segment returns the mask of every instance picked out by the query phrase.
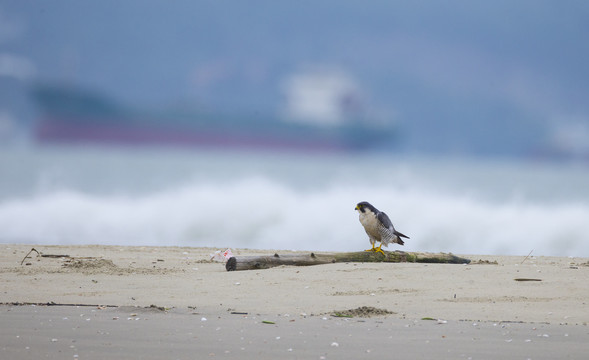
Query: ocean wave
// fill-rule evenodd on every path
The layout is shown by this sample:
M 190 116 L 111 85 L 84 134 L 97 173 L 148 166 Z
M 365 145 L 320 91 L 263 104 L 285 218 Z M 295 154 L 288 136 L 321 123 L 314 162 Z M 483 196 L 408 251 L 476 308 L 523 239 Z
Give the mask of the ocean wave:
M 195 181 L 185 185 L 138 195 L 101 195 L 69 190 L 59 190 L 0 202 L 0 241 L 39 244 L 84 244 L 159 245 L 308 250 L 319 251 L 358 251 L 370 246 L 353 206 L 360 201 L 369 201 L 390 216 L 397 229 L 411 237 L 401 250 L 414 251 L 451 252 L 461 254 L 527 255 L 531 250 L 536 255 L 573 256 L 589 256 L 589 221 L 589 206 L 580 202 L 536 203 L 529 200 L 516 199 L 498 202 L 490 201 L 470 195 L 451 193 L 419 186 L 336 184 L 303 189 L 270 178 L 254 176 L 233 181 L 215 182 Z M 394 243 L 389 249 L 399 248 Z

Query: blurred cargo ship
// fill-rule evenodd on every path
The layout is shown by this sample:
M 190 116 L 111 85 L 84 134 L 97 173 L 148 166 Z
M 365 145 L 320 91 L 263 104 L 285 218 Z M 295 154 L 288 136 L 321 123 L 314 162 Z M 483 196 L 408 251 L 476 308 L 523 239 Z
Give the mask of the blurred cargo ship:
M 394 128 L 389 124 L 377 123 L 355 116 L 348 116 L 341 121 L 330 121 L 324 122 L 283 119 L 279 116 L 268 116 L 256 114 L 234 114 L 189 110 L 171 110 L 160 112 L 135 110 L 120 105 L 106 97 L 84 90 L 62 86 L 36 86 L 33 92 L 34 99 L 39 106 L 39 115 L 35 127 L 34 135 L 36 140 L 42 143 L 104 143 L 130 145 L 158 145 L 249 148 L 272 148 L 290 150 L 329 151 L 369 149 L 384 143 L 394 135 Z M 349 106 L 349 101 L 344 97 L 336 99 L 342 106 Z M 304 96 L 299 101 L 306 102 Z

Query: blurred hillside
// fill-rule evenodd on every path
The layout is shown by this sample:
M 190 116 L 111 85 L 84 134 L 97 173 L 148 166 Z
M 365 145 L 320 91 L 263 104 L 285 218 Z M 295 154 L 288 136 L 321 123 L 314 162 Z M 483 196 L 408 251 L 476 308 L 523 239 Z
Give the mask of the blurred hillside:
M 60 84 L 91 89 L 137 109 L 190 108 L 273 115 L 279 120 L 291 113 L 286 97 L 288 85 L 298 74 L 318 73 L 339 74 L 353 84 L 355 100 L 366 114 L 397 125 L 399 135 L 389 147 L 396 151 L 464 155 L 589 157 L 589 2 L 583 1 L 378 1 L 329 0 L 325 1 L 159 1 L 141 0 L 84 2 L 71 0 L 34 1 L 2 0 L 0 4 L 0 142 L 21 134 L 21 127 L 35 121 L 35 108 L 27 94 L 35 84 Z

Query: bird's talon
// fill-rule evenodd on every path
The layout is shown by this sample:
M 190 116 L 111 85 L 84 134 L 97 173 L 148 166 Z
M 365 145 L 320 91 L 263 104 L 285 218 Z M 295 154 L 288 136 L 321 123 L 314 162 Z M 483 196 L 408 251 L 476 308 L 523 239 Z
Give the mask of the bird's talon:
M 386 256 L 382 249 L 381 250 L 382 246 L 382 242 L 378 248 L 375 248 L 375 252 L 377 252 L 378 254 L 378 252 L 383 254 L 383 256 Z

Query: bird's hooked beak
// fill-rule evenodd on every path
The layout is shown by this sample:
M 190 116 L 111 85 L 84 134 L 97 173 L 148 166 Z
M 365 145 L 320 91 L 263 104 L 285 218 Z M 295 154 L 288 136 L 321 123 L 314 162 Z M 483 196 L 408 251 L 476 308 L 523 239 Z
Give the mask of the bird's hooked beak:
M 358 210 L 360 210 L 359 206 L 356 206 L 354 210 L 360 211 Z

